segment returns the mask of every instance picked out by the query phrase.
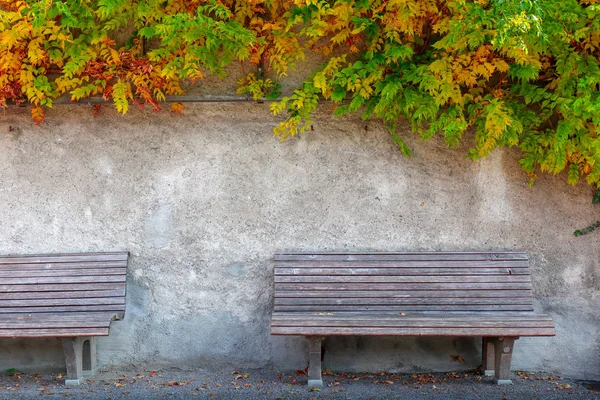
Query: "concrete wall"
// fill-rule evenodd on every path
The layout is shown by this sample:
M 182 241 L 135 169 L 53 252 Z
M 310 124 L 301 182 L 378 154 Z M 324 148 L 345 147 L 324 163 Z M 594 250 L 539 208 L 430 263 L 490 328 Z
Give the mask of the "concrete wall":
M 532 258 L 537 312 L 549 313 L 556 321 L 558 337 L 522 339 L 517 342 L 513 369 L 544 370 L 577 378 L 600 379 L 600 238 L 598 233 L 575 239 L 572 232 L 598 219 L 600 210 L 591 204 L 591 189 L 585 186 L 567 187 L 564 177 L 542 176 L 532 190 L 516 162 L 516 151 L 498 151 L 478 164 L 465 159 L 466 147 L 449 151 L 438 139 L 422 144 L 403 127 L 408 143 L 414 148 L 414 158 L 403 158 L 384 129 L 374 122 L 366 125 L 357 118 L 338 120 L 324 112 L 315 119 L 315 131 L 282 144 L 271 136 L 275 121 L 264 104 L 189 105 L 184 116 L 135 110 L 123 117 L 105 107 L 95 119 L 86 106 L 56 107 L 41 127 L 32 125 L 27 109 L 10 109 L 0 119 L 0 251 L 6 253 L 129 250 L 132 254 L 128 280 L 128 303 L 125 321 L 114 323 L 110 336 L 99 340 L 100 363 L 105 366 L 176 366 L 182 368 L 247 368 L 271 366 L 287 371 L 306 367 L 306 344 L 302 338 L 270 337 L 268 327 L 272 301 L 272 253 L 281 250 L 527 250 Z M 481 344 L 472 339 L 364 338 L 329 338 L 324 368 L 344 370 L 432 371 L 477 367 Z M 23 370 L 61 369 L 63 364 L 58 340 L 0 340 L 0 371 L 11 367 Z M 459 354 L 467 361 L 462 366 L 449 356 Z

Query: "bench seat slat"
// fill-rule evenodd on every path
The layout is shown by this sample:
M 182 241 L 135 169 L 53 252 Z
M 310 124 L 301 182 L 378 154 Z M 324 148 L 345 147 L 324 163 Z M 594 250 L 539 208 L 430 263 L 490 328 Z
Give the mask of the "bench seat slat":
M 457 314 L 426 312 L 413 312 L 403 315 L 384 313 L 346 312 L 301 312 L 277 312 L 272 315 L 272 320 L 296 320 L 313 319 L 317 321 L 331 319 L 359 320 L 376 318 L 386 320 L 397 320 L 401 319 L 418 320 L 436 320 L 441 319 L 453 321 L 473 320 L 502 321 L 510 319 L 520 321 L 552 321 L 551 317 L 547 315 L 524 312 L 504 313 L 489 314 L 481 313 L 467 313 Z
M 3 309 L 11 307 L 24 307 L 47 306 L 90 305 L 125 305 L 125 297 L 100 297 L 98 298 L 73 298 L 39 299 L 17 300 L 0 300 L 0 314 Z
M 527 276 L 517 275 L 494 276 L 496 275 L 488 276 L 311 276 L 304 275 L 300 276 L 274 276 L 275 283 L 529 283 L 531 279 Z
M 503 328 L 499 327 L 479 328 L 454 328 L 450 327 L 430 328 L 417 327 L 411 328 L 357 327 L 285 327 L 271 326 L 271 334 L 278 335 L 333 336 L 355 336 L 359 335 L 374 336 L 472 336 L 480 337 L 485 336 L 495 337 L 512 336 L 555 336 L 555 328 L 542 327 L 536 328 L 529 327 L 523 328 Z
M 390 260 L 395 261 L 428 260 L 456 260 L 460 261 L 481 260 L 527 260 L 528 258 L 527 254 L 522 252 L 384 252 L 370 253 L 279 253 L 274 255 L 274 261 L 299 261 L 314 260 L 337 261 L 360 260 L 374 260 L 379 261 Z
M 343 267 L 337 268 L 330 268 L 326 267 L 320 268 L 313 267 L 301 268 L 287 268 L 275 267 L 275 276 L 311 275 L 316 276 L 322 275 L 329 276 L 342 276 L 347 275 L 351 276 L 362 275 L 389 276 L 458 276 L 505 275 L 529 275 L 529 268 L 510 268 L 506 267 L 490 268 L 480 268 L 475 270 L 471 268 L 448 267 L 446 268 L 374 268 L 356 267 L 350 268 Z
M 298 291 L 302 290 L 323 291 L 344 291 L 371 290 L 376 291 L 381 290 L 385 291 L 396 290 L 430 290 L 434 291 L 445 290 L 491 290 L 495 289 L 508 290 L 517 290 L 532 289 L 531 282 L 521 282 L 515 283 L 511 282 L 503 283 L 473 283 L 452 282 L 448 283 L 338 283 L 334 284 L 326 283 L 296 283 L 278 284 L 279 291 Z
M 121 275 L 91 276 L 78 276 L 74 277 L 70 276 L 64 277 L 39 277 L 17 278 L 4 278 L 0 281 L 4 285 L 14 284 L 15 285 L 51 284 L 84 283 L 100 283 L 123 282 L 125 281 L 125 274 Z
M 283 305 L 274 305 L 274 311 L 301 311 L 305 312 L 314 311 L 374 311 L 396 310 L 396 312 L 413 311 L 505 311 L 533 311 L 533 304 L 527 304 L 505 305 L 499 304 L 477 305 L 446 304 L 444 305 L 429 305 L 424 304 L 420 305 L 392 305 L 388 306 L 370 305 L 293 305 L 289 306 Z
M 113 290 L 71 291 L 38 292 L 0 292 L 0 300 L 30 300 L 39 299 L 84 298 L 120 297 L 125 297 L 125 288 L 118 290 Z
M 409 298 L 274 298 L 274 306 L 280 306 L 288 305 L 292 306 L 311 305 L 327 306 L 328 305 L 447 305 L 451 304 L 470 305 L 502 304 L 506 305 L 511 304 L 531 304 L 531 297 L 495 298 L 436 298 L 428 297 L 424 298 L 414 297 Z M 0 307 L 2 303 L 0 300 Z
M 0 270 L 0 279 L 3 283 L 8 278 L 29 278 L 33 277 L 37 278 L 46 277 L 67 277 L 92 276 L 126 275 L 126 267 L 121 267 L 119 268 L 109 268 L 87 269 L 72 269 L 68 270 L 52 269 L 44 269 L 32 271 L 31 270 L 21 271 L 14 271 Z
M 399 291 L 371 291 L 367 290 L 355 291 L 279 291 L 275 293 L 275 298 L 374 298 L 421 298 L 425 297 L 446 298 L 473 298 L 526 297 L 532 297 L 532 290 L 447 290 Z M 3 298 L 0 292 L 0 299 Z
M 117 261 L 99 262 L 95 261 L 93 262 L 78 263 L 74 262 L 63 262 L 41 263 L 4 264 L 0 264 L 0 271 L 28 271 L 51 270 L 70 270 L 93 269 L 104 268 L 102 269 L 121 268 L 127 267 L 127 261 Z
M 554 328 L 554 323 L 548 319 L 543 319 L 520 320 L 507 318 L 503 320 L 499 319 L 493 320 L 480 318 L 464 319 L 422 318 L 400 317 L 395 319 L 389 318 L 378 318 L 373 316 L 369 318 L 335 318 L 335 317 L 315 319 L 311 317 L 305 317 L 305 319 L 299 319 L 279 318 L 273 320 L 272 326 L 285 327 L 283 326 L 296 327 L 314 326 L 331 327 L 429 327 L 433 328 L 438 327 L 446 327 L 463 328 L 474 327 L 478 328 L 491 327 L 499 327 L 503 328 L 510 327 L 516 328 L 529 327 L 537 327 Z
M 51 328 L 29 329 L 0 329 L 0 338 L 9 338 L 16 337 L 23 338 L 46 337 L 68 337 L 91 336 L 109 336 L 109 327 L 105 328 Z
M 114 317 L 120 315 L 112 311 L 102 311 L 80 312 L 77 311 L 73 312 L 60 312 L 54 313 L 50 312 L 40 313 L 18 313 L 0 314 L 0 320 L 25 320 L 32 319 L 47 320 L 51 321 L 56 319 L 75 320 L 89 320 L 93 321 L 98 320 L 103 320 L 112 321 Z
M 0 317 L 0 329 L 9 329 L 58 328 L 108 328 L 110 324 L 111 320 L 106 318 L 99 319 L 65 318 L 29 318 L 21 320 L 12 318 Z
M 0 264 L 41 263 L 66 262 L 91 262 L 96 261 L 100 262 L 107 261 L 127 261 L 128 257 L 128 252 L 116 252 L 112 253 L 92 253 L 70 254 L 54 254 L 32 255 L 24 255 L 4 256 L 0 257 Z
M 490 268 L 528 268 L 528 262 L 523 260 L 505 261 L 461 261 L 457 260 L 447 261 L 424 260 L 404 261 L 392 261 L 384 260 L 376 261 L 372 260 L 340 261 L 321 261 L 279 261 L 275 262 L 275 268 L 379 268 L 463 268 L 470 269 L 476 272 L 481 269 Z
M 65 284 L 61 283 L 53 284 L 31 284 L 27 285 L 13 284 L 9 285 L 5 284 L 0 284 L 0 293 L 31 292 L 44 292 L 67 291 L 80 291 L 103 290 L 125 290 L 125 281 L 124 279 L 120 282 L 96 283 L 77 283 L 75 284 L 71 283 Z
M 0 315 L 5 314 L 18 313 L 22 314 L 35 313 L 47 313 L 70 312 L 100 312 L 105 311 L 124 312 L 125 308 L 125 304 L 111 305 L 84 305 L 62 306 L 19 307 L 8 307 L 0 309 Z

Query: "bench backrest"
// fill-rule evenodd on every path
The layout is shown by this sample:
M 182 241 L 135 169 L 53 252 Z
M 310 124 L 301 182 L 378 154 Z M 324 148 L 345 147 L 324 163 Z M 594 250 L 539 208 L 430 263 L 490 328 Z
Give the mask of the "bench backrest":
M 520 252 L 408 252 L 404 253 L 284 253 L 275 255 L 274 312 L 375 312 L 380 313 L 445 312 L 452 313 L 533 312 L 531 276 L 527 254 Z
M 122 319 L 125 311 L 126 270 L 128 257 L 128 252 L 113 252 L 107 253 L 28 255 L 0 256 L 0 316 L 19 314 L 27 315 L 34 314 L 93 313 L 112 314 L 113 319 Z

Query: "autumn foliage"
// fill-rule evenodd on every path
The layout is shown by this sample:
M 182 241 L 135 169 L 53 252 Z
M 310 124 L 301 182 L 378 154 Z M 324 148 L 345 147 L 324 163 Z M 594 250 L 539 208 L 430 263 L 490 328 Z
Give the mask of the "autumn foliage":
M 283 139 L 310 129 L 312 113 L 323 98 L 338 104 L 335 115 L 359 112 L 366 118 L 382 119 L 405 155 L 411 153 L 394 127 L 401 117 L 408 119 L 416 133 L 427 139 L 440 134 L 451 148 L 459 144 L 467 132 L 474 132 L 470 157 L 477 160 L 499 146 L 519 147 L 522 153 L 520 162 L 533 181 L 538 171 L 556 174 L 566 169 L 568 182 L 574 185 L 583 176 L 589 184 L 600 188 L 600 0 L 221 0 L 0 0 L 0 104 L 31 102 L 33 120 L 39 124 L 44 118 L 44 107 L 51 107 L 54 98 L 67 93 L 73 101 L 95 95 L 113 100 L 117 111 L 125 113 L 131 105 L 149 104 L 157 110 L 168 95 L 183 94 L 182 82 L 202 79 L 204 72 L 223 76 L 228 65 L 241 61 L 263 66 L 270 79 L 251 74 L 240 82 L 240 93 L 249 93 L 255 98 L 278 98 L 278 82 L 309 52 L 319 52 L 328 59 L 299 89 L 271 104 L 272 112 L 286 116 L 274 132 Z M 128 31 L 129 41 L 115 42 Z M 180 113 L 183 107 L 176 103 L 172 110 Z

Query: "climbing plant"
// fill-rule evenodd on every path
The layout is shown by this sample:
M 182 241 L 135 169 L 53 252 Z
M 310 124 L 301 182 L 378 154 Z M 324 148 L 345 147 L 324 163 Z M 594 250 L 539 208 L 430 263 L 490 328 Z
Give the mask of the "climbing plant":
M 555 174 L 565 171 L 570 185 L 582 179 L 600 189 L 600 51 L 600 2 L 596 0 L 164 0 L 0 0 L 0 104 L 31 102 L 34 122 L 41 123 L 45 110 L 57 96 L 68 94 L 75 101 L 92 95 L 112 99 L 118 112 L 126 112 L 131 105 L 149 104 L 158 110 L 166 95 L 181 94 L 183 80 L 200 80 L 206 72 L 223 76 L 227 66 L 241 61 L 260 66 L 269 77 L 250 74 L 239 82 L 239 92 L 251 94 L 256 99 L 279 97 L 279 81 L 309 52 L 318 52 L 328 59 L 299 89 L 271 104 L 271 111 L 284 117 L 274 134 L 283 139 L 311 129 L 311 116 L 323 99 L 337 104 L 335 115 L 360 112 L 364 119 L 383 119 L 404 155 L 412 152 L 395 127 L 403 117 L 424 140 L 440 134 L 451 148 L 458 145 L 468 131 L 473 144 L 468 156 L 475 160 L 502 146 L 518 147 L 522 153 L 520 163 L 533 182 L 540 171 Z M 173 111 L 181 111 L 182 106 L 174 103 Z

